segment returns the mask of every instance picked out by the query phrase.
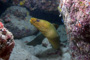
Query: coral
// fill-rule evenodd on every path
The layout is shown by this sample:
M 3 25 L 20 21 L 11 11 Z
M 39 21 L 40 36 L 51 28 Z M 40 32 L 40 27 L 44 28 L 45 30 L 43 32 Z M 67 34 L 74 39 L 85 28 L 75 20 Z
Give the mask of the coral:
M 5 60 L 9 60 L 9 58 L 13 48 L 14 48 L 15 43 L 14 42 L 12 33 L 7 30 L 0 21 L 0 58 Z
M 89 2 L 90 2 L 89 0 L 62 0 L 64 1 L 60 0 L 60 4 L 58 8 L 59 8 L 60 13 L 62 13 L 64 20 L 64 24 L 66 25 L 66 29 L 69 42 L 69 46 L 71 49 L 71 54 L 74 60 L 90 60 L 90 55 L 89 57 L 90 51 L 90 39 L 89 41 L 90 37 L 90 6 Z
M 43 11 L 53 12 L 53 13 L 57 11 L 58 13 L 57 6 L 59 5 L 58 1 L 59 3 L 59 0 L 18 0 L 18 3 L 16 0 L 14 0 L 13 3 L 15 5 L 25 6 L 26 7 L 32 11 L 38 9 L 39 9 Z M 15 3 L 17 2 L 17 4 Z

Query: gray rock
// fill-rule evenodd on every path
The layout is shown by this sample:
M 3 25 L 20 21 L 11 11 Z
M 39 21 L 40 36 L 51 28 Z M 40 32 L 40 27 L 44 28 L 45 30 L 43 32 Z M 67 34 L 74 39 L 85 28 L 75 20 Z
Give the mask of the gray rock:
M 67 41 L 67 37 L 66 30 L 64 25 L 60 25 L 58 29 L 57 30 L 60 36 L 60 40 L 62 44 L 67 45 L 68 44 Z
M 30 20 L 31 16 L 30 17 L 29 12 L 26 8 L 17 6 L 12 6 L 6 10 L 5 13 L 2 14 L 1 19 L 3 20 L 1 20 L 4 24 L 6 28 L 12 32 L 15 38 L 22 38 L 26 36 L 32 35 L 38 32 L 38 30 L 32 25 L 31 24 L 29 20 Z

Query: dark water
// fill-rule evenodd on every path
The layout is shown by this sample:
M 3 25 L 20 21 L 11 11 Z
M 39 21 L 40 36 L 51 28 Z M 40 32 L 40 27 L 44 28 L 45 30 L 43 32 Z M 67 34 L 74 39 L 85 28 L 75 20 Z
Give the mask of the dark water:
M 57 15 L 52 13 L 47 13 L 38 9 L 37 9 L 33 11 L 30 11 L 31 16 L 41 19 L 43 19 L 47 20 L 52 23 L 55 23 L 61 25 L 64 23 L 61 21 L 62 17 L 61 16 L 60 18 L 58 13 Z
M 7 8 L 11 6 L 10 2 L 11 3 L 12 2 L 8 1 L 10 3 L 5 3 L 0 1 L 0 17 L 2 13 L 4 13 Z

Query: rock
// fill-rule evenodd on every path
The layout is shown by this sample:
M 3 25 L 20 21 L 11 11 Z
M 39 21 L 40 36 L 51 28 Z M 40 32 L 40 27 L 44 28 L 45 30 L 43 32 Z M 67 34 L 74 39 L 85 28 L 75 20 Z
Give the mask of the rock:
M 16 44 L 14 49 L 10 57 L 10 60 L 39 60 L 36 56 L 32 55 L 31 52 L 28 51 L 28 49 L 26 49 L 27 47 L 24 43 L 19 40 L 15 40 L 15 42 Z
M 62 49 L 64 54 L 62 56 L 58 54 L 53 53 L 57 50 L 54 50 L 51 45 L 47 39 L 46 37 L 42 42 L 43 43 L 49 44 L 46 46 L 48 47 L 45 47 L 41 44 L 35 46 L 31 45 L 26 45 L 25 41 L 29 41 L 29 42 L 33 40 L 36 36 L 34 35 L 35 36 L 31 36 L 20 39 L 18 40 L 17 38 L 15 41 L 16 45 L 15 43 L 15 47 L 10 57 L 10 60 L 26 60 L 24 59 L 33 60 L 61 60 L 65 59 L 63 58 L 68 59 L 70 55 L 69 54 L 67 50 L 69 49 L 67 47 L 63 47 Z M 61 51 L 61 50 L 60 49 L 60 51 Z M 50 55 L 50 53 L 51 53 L 51 54 Z
M 60 36 L 61 43 L 62 42 L 67 41 L 67 37 L 65 27 L 64 25 L 60 25 L 58 29 L 57 30 Z
M 47 38 L 45 38 L 42 42 L 42 47 L 44 43 L 45 44 L 47 45 L 47 48 L 52 48 L 52 47 Z
M 64 25 L 60 25 L 58 29 L 57 30 L 60 36 L 60 40 L 62 44 L 67 45 L 67 36 L 66 32 L 65 27 Z
M 89 2 L 90 2 L 89 0 L 60 0 L 60 4 L 58 8 L 59 8 L 60 14 L 64 15 L 63 16 L 64 22 L 66 29 L 68 42 L 71 56 L 72 60 L 90 60 L 90 39 L 89 41 L 90 37 L 90 6 Z
M 64 53 L 63 56 L 62 60 L 71 60 L 71 57 L 69 53 Z
M 0 21 L 0 60 L 3 59 L 5 60 L 9 60 L 10 55 L 13 49 L 15 44 L 12 33 L 7 30 Z
M 32 25 L 31 24 L 29 21 L 31 17 L 29 14 L 29 12 L 26 8 L 17 6 L 12 6 L 6 10 L 5 13 L 2 14 L 1 19 L 3 20 L 1 20 L 5 25 L 6 28 L 10 30 L 13 34 L 15 38 L 22 38 L 26 36 L 32 35 L 38 32 L 38 30 Z
M 50 14 L 50 12 L 53 13 L 57 14 L 58 10 L 57 8 L 59 4 L 59 0 L 14 0 L 13 3 L 13 5 L 17 5 L 24 6 L 31 10 L 31 11 L 39 9 L 43 11 L 49 12 Z M 22 4 L 21 5 L 21 3 L 22 3 Z

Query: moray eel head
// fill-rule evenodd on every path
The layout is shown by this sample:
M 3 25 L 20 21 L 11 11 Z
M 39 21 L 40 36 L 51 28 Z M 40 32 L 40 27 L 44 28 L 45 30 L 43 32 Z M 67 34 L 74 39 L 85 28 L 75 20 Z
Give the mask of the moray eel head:
M 35 26 L 38 30 L 40 30 L 41 33 L 48 39 L 51 44 L 53 48 L 58 49 L 60 46 L 59 36 L 54 26 L 49 22 L 45 20 L 35 18 L 31 18 L 30 23 L 31 21 L 31 24 Z
M 41 31 L 45 32 L 46 31 L 50 28 L 50 24 L 51 25 L 48 21 L 35 18 L 31 18 L 30 23 L 31 21 L 31 25 L 32 24 L 38 29 Z

